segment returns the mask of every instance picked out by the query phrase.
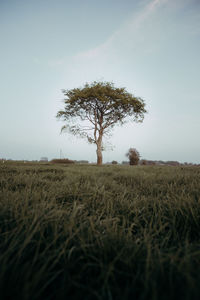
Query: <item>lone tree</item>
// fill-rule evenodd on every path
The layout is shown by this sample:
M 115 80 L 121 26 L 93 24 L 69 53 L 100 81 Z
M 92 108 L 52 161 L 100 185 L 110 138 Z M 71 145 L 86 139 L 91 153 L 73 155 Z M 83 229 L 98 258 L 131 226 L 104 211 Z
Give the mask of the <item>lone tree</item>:
M 140 156 L 139 152 L 134 148 L 130 148 L 128 152 L 127 151 L 126 155 L 129 159 L 129 164 L 132 165 L 138 165 Z
M 123 124 L 128 121 L 142 122 L 146 111 L 144 101 L 140 98 L 128 93 L 125 88 L 116 88 L 112 82 L 97 82 L 95 81 L 90 84 L 86 83 L 83 88 L 76 88 L 69 90 L 62 90 L 65 97 L 64 100 L 65 108 L 57 113 L 57 119 L 62 119 L 65 123 L 65 124 L 60 131 L 66 130 L 71 133 L 87 139 L 89 143 L 95 144 L 97 148 L 96 152 L 97 154 L 97 165 L 102 165 L 102 156 L 103 146 L 102 142 L 103 136 L 107 135 L 116 124 Z

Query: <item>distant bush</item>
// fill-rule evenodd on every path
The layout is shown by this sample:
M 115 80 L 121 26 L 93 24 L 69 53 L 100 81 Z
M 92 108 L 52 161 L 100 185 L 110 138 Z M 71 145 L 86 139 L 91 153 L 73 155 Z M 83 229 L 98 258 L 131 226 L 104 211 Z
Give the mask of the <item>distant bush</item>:
M 138 165 L 140 156 L 139 152 L 134 148 L 130 148 L 126 154 L 126 155 L 129 159 L 129 164 L 132 165 Z
M 148 161 L 144 159 L 140 161 L 140 164 L 143 165 L 147 165 L 148 163 L 146 162 Z
M 51 160 L 51 163 L 57 164 L 61 163 L 59 164 L 72 164 L 76 163 L 72 160 L 70 160 L 66 158 L 67 159 L 55 159 Z
M 113 159 L 112 164 L 118 164 L 118 162 L 114 160 Z

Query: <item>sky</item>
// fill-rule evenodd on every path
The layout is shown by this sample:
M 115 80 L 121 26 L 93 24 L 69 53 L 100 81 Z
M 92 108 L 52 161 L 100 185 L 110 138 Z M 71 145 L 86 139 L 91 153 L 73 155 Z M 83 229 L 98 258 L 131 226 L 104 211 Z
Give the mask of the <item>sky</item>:
M 143 123 L 129 123 L 121 127 L 117 125 L 114 129 L 103 154 L 104 162 L 115 160 L 119 162 L 126 160 L 125 154 L 130 147 L 136 148 L 143 159 L 200 163 L 200 56 L 200 0 L 194 0 L 73 0 L 0 0 L 0 158 L 19 160 L 38 160 L 42 157 L 54 158 L 65 157 L 70 159 L 96 161 L 96 152 L 95 145 L 88 144 L 85 140 L 66 134 L 59 134 L 64 123 L 56 119 L 57 112 L 64 107 L 62 90 L 83 87 L 86 82 L 101 81 L 113 82 L 116 87 L 125 87 L 128 92 L 145 100 L 147 111 Z

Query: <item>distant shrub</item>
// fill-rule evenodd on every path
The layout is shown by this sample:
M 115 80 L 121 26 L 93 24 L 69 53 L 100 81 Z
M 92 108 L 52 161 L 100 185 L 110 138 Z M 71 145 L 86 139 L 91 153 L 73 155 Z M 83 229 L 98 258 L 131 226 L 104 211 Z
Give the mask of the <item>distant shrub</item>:
M 118 162 L 114 160 L 113 159 L 112 164 L 118 164 Z
M 140 161 L 140 164 L 143 165 L 147 165 L 147 160 L 144 159 Z
M 126 154 L 126 155 L 129 159 L 129 164 L 132 165 L 138 165 L 140 156 L 139 152 L 134 148 L 130 148 Z
M 51 163 L 56 164 L 60 164 L 58 163 L 63 164 L 72 164 L 76 163 L 72 160 L 70 160 L 66 158 L 67 159 L 55 159 L 51 160 Z

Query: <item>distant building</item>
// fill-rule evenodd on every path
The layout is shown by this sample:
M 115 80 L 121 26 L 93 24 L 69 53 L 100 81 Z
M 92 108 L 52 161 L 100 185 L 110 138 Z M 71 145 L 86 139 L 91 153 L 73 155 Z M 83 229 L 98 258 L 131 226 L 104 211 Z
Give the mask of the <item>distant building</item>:
M 122 161 L 122 164 L 125 165 L 129 165 L 129 161 Z
M 168 161 L 167 160 L 166 165 L 174 166 L 178 166 L 181 164 L 177 161 Z
M 46 157 L 41 157 L 40 160 L 40 162 L 48 162 L 48 158 Z
M 75 161 L 75 163 L 84 164 L 88 164 L 90 162 L 87 160 L 77 160 L 79 161 Z

